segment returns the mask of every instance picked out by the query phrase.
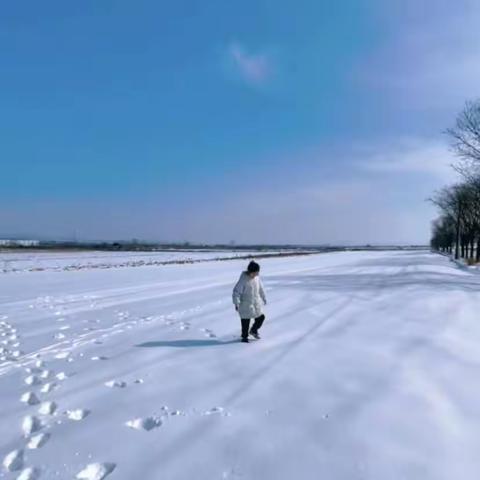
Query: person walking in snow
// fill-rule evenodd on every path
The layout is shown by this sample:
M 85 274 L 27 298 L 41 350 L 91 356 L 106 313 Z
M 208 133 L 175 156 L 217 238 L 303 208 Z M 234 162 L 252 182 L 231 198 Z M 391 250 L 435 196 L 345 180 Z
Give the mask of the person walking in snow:
M 261 338 L 258 333 L 265 319 L 262 306 L 267 303 L 265 294 L 262 283 L 259 277 L 260 267 L 258 263 L 251 261 L 248 266 L 246 271 L 242 272 L 238 281 L 234 288 L 232 297 L 234 306 L 240 317 L 242 334 L 241 333 L 242 342 L 248 343 L 248 333 L 257 339 Z M 251 318 L 255 319 L 252 328 L 249 330 Z

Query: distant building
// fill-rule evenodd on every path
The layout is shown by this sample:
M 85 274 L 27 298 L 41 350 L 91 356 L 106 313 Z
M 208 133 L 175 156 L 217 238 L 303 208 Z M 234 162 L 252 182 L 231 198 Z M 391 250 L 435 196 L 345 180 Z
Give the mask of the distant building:
M 39 240 L 22 240 L 4 239 L 0 239 L 0 246 L 15 246 L 32 247 L 39 246 L 40 242 Z

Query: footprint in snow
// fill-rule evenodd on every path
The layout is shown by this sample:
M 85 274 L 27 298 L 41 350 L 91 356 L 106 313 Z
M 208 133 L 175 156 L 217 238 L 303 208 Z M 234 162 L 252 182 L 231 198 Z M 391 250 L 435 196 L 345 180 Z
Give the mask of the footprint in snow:
M 22 469 L 24 462 L 24 451 L 20 449 L 21 450 L 15 450 L 11 452 L 6 455 L 3 461 L 3 465 L 7 471 L 14 472 Z
M 50 383 L 46 383 L 45 385 L 41 386 L 43 387 L 39 390 L 43 393 L 49 393 L 58 386 L 54 383 L 52 382 Z
M 77 474 L 76 479 L 81 480 L 101 480 L 105 479 L 108 475 L 114 471 L 116 464 L 112 463 L 94 463 L 86 466 L 82 471 Z
M 97 361 L 101 361 L 106 360 L 109 358 L 105 356 L 94 356 L 90 358 L 92 359 L 90 360 Z
M 38 374 L 42 372 L 42 370 L 41 368 L 31 367 L 26 367 L 25 370 L 26 373 L 29 374 Z
M 40 377 L 42 379 L 46 379 L 50 378 L 53 374 L 54 373 L 50 370 L 43 370 L 42 372 L 41 370 Z
M 40 478 L 40 470 L 34 467 L 29 467 L 25 469 L 24 469 L 17 478 L 17 480 L 36 480 Z
M 57 404 L 55 402 L 51 401 L 47 401 L 42 403 L 39 408 L 38 413 L 42 415 L 53 415 L 55 412 L 57 408 Z
M 24 381 L 26 384 L 32 386 L 41 384 L 41 380 L 35 375 L 31 375 L 27 377 L 26 377 Z
M 214 407 L 204 412 L 203 415 L 209 416 L 210 415 L 221 414 L 224 416 L 229 414 L 226 414 L 224 408 L 222 407 Z
M 213 331 L 207 328 L 202 328 L 201 331 L 203 331 L 206 337 L 211 338 L 216 338 L 216 336 L 213 332 Z
M 106 382 L 105 385 L 110 388 L 124 388 L 127 386 L 126 382 L 117 380 L 113 380 Z
M 46 365 L 45 364 L 42 360 L 37 360 L 35 363 L 35 367 L 38 368 L 42 368 Z
M 71 354 L 71 352 L 62 352 L 55 355 L 56 360 L 57 359 L 63 359 L 68 358 Z
M 185 413 L 178 410 L 174 410 L 169 413 L 170 416 L 183 416 L 187 415 Z
M 23 419 L 22 426 L 22 430 L 25 436 L 25 437 L 29 437 L 32 433 L 34 433 L 42 428 L 42 425 L 40 421 L 37 417 L 33 416 L 27 416 Z
M 85 409 L 76 409 L 74 410 L 67 410 L 65 413 L 67 417 L 71 420 L 78 421 L 80 421 L 87 417 L 90 413 L 90 411 Z
M 26 392 L 21 396 L 20 401 L 29 405 L 36 405 L 40 403 L 40 401 L 34 392 Z
M 136 418 L 126 422 L 126 426 L 127 426 L 133 429 L 149 431 L 162 425 L 161 419 L 154 417 L 147 417 L 143 418 Z
M 30 438 L 27 444 L 27 448 L 30 449 L 38 449 L 44 446 L 50 438 L 50 433 L 40 433 Z

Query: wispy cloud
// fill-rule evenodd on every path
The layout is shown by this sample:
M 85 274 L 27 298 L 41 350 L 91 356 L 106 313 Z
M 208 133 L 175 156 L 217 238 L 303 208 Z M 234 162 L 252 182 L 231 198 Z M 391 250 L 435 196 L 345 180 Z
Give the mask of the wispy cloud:
M 265 85 L 271 78 L 273 73 L 273 62 L 271 57 L 265 52 L 255 53 L 248 52 L 243 46 L 238 43 L 231 43 L 228 49 L 229 58 L 236 72 L 244 82 L 251 86 L 257 87 Z
M 386 142 L 380 146 L 365 150 L 362 156 L 364 157 L 359 164 L 360 169 L 370 173 L 387 174 L 408 174 L 406 173 L 425 175 L 437 180 L 449 183 L 457 179 L 457 175 L 451 166 L 455 159 L 445 144 L 438 141 L 418 138 L 420 139 L 404 139 L 393 142 Z

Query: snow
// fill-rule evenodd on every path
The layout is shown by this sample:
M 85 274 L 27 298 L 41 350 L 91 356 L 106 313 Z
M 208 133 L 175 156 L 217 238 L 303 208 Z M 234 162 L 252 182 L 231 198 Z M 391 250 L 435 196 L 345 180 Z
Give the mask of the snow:
M 48 441 L 50 437 L 50 433 L 42 433 L 31 437 L 27 445 L 27 448 L 32 449 L 36 449 L 40 448 Z
M 30 405 L 34 405 L 40 403 L 40 402 L 37 396 L 32 392 L 26 392 L 21 396 L 20 401 L 26 403 Z
M 250 255 L 254 255 L 259 252 L 243 250 L 234 251 L 216 250 L 172 250 L 162 251 L 142 252 L 94 251 L 80 251 L 76 252 L 66 251 L 0 251 L 0 273 L 6 273 L 32 271 L 55 271 L 100 268 L 112 268 L 149 265 L 166 262 L 186 262 L 236 257 L 244 257 Z M 286 253 L 292 250 L 282 250 L 271 251 L 265 250 L 260 253 L 264 254 Z
M 17 478 L 17 480 L 36 480 L 40 478 L 40 473 L 38 469 L 29 467 L 29 468 L 24 469 Z
M 25 436 L 26 437 L 30 436 L 33 433 L 41 429 L 41 423 L 39 419 L 37 417 L 28 415 L 23 420 L 22 425 L 22 429 Z
M 15 471 L 20 470 L 23 466 L 23 450 L 16 450 L 7 454 L 4 459 L 3 464 L 4 468 L 8 471 Z
M 245 260 L 178 265 L 62 271 L 49 270 L 0 275 L 0 345 L 4 359 L 0 361 L 0 457 L 3 461 L 0 479 L 101 479 L 124 480 L 191 479 L 338 480 L 443 480 L 477 478 L 480 467 L 480 386 L 478 382 L 480 330 L 480 277 L 477 272 L 460 268 L 446 257 L 423 251 L 349 252 L 261 260 L 262 276 L 269 301 L 261 340 L 245 344 L 238 342 L 240 322 L 231 302 L 231 290 L 245 264 Z M 11 352 L 22 351 L 16 359 Z
M 38 413 L 42 415 L 52 415 L 56 412 L 57 406 L 55 402 L 47 401 L 48 402 L 43 402 L 40 406 L 38 410 Z
M 115 468 L 115 464 L 109 463 L 103 463 L 105 464 L 98 463 L 89 465 L 76 476 L 77 479 L 92 480 L 102 480 L 108 476 Z
M 72 420 L 76 421 L 80 421 L 82 420 L 89 415 L 90 411 L 89 410 L 81 409 L 77 409 L 73 410 L 68 410 L 66 413 L 67 417 Z
M 135 429 L 140 430 L 144 430 L 149 431 L 162 425 L 162 420 L 158 418 L 152 417 L 148 417 L 144 418 L 137 418 L 126 422 L 126 426 Z

